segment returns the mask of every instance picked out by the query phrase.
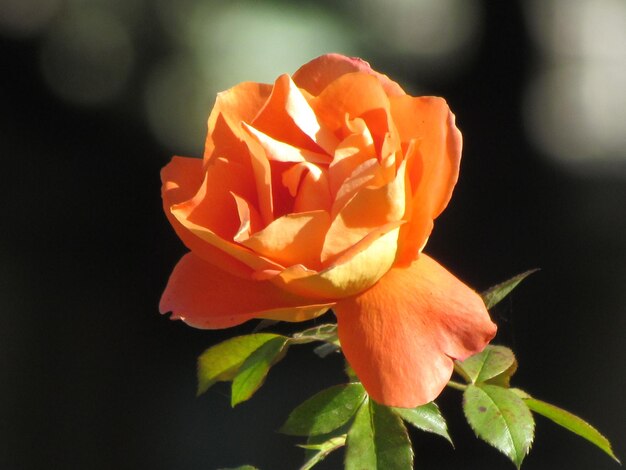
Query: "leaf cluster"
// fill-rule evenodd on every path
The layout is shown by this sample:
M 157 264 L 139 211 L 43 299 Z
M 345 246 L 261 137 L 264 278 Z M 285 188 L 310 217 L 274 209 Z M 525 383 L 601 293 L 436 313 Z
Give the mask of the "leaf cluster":
M 300 470 L 310 470 L 333 451 L 345 447 L 345 470 L 404 470 L 413 468 L 414 455 L 406 424 L 444 438 L 452 444 L 445 419 L 434 402 L 410 409 L 384 406 L 371 399 L 348 364 L 346 364 L 347 383 L 331 387 L 316 394 L 294 409 L 279 431 L 288 435 L 306 437 L 308 442 L 299 446 L 305 449 L 305 461 Z M 455 372 L 463 382 L 450 381 L 448 387 L 462 391 L 464 415 L 477 436 L 504 454 L 519 468 L 533 443 L 535 427 L 534 413 L 541 415 L 594 444 L 619 463 L 608 440 L 586 421 L 562 409 L 537 399 L 517 388 L 511 388 L 510 382 L 519 365 L 513 351 L 504 346 L 489 345 L 480 353 L 461 361 L 455 361 Z M 261 387 L 271 367 L 283 358 L 292 345 L 322 342 L 314 351 L 321 357 L 341 349 L 335 324 L 322 324 L 288 336 L 259 332 L 229 339 L 206 350 L 198 359 L 198 395 L 202 394 L 218 381 L 232 381 L 231 402 L 232 407 L 247 400 Z M 529 270 L 483 292 L 482 298 L 488 308 L 492 308 L 505 297 L 524 279 L 537 270 Z M 254 469 L 249 465 L 239 469 Z
M 198 387 L 197 396 L 205 393 L 211 386 L 220 381 L 232 381 L 231 396 L 231 406 L 235 406 L 249 399 L 263 384 L 271 367 L 281 360 L 287 352 L 290 346 L 297 344 L 305 344 L 320 341 L 337 349 L 338 343 L 335 324 L 324 324 L 296 333 L 292 337 L 271 333 L 255 333 L 231 338 L 204 351 L 198 359 L 197 373 L 198 377 Z

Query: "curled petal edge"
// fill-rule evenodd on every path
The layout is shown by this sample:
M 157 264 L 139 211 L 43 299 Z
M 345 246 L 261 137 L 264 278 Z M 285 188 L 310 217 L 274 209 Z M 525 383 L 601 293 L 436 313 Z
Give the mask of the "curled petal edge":
M 283 291 L 268 281 L 256 281 L 243 279 L 225 272 L 191 253 L 182 257 L 172 272 L 160 301 L 159 309 L 161 313 L 172 312 L 172 319 L 179 319 L 196 328 L 211 329 L 219 329 L 235 326 L 254 318 L 259 318 L 295 322 L 308 320 L 325 313 L 335 302 L 315 302 Z
M 335 300 L 354 295 L 371 287 L 391 269 L 395 260 L 399 230 L 402 222 L 394 222 L 373 231 L 365 237 L 358 243 L 331 261 L 330 266 L 319 272 L 308 269 L 301 265 L 295 265 L 281 271 L 269 270 L 259 271 L 253 275 L 259 279 L 268 279 L 285 291 L 308 298 L 322 300 Z

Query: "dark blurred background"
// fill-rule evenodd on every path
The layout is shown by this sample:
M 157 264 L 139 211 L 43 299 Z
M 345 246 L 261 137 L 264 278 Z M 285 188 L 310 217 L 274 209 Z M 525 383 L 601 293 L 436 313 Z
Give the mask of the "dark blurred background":
M 269 81 L 322 53 L 334 51 L 365 58 L 414 93 L 446 96 L 466 140 L 461 178 L 451 205 L 438 221 L 426 250 L 479 291 L 528 268 L 541 268 L 492 313 L 501 330 L 495 342 L 513 347 L 521 365 L 513 384 L 588 419 L 611 439 L 619 456 L 626 458 L 625 353 L 626 305 L 626 3 L 621 0 L 486 2 L 463 0 L 244 1 L 54 0 L 0 0 L 0 129 L 2 233 L 0 240 L 0 469 L 211 469 L 250 463 L 264 470 L 297 468 L 303 456 L 297 440 L 275 432 L 293 407 L 324 386 L 343 381 L 340 358 L 318 359 L 306 345 L 295 349 L 272 370 L 265 385 L 251 401 L 230 410 L 227 385 L 221 384 L 195 399 L 195 359 L 207 346 L 252 328 L 251 324 L 227 331 L 198 331 L 157 314 L 158 299 L 173 265 L 185 251 L 161 212 L 159 171 L 172 154 L 201 155 L 206 121 L 216 92 L 244 80 Z M 427 434 L 414 433 L 417 469 L 513 469 L 504 456 L 476 439 L 462 419 L 459 392 L 447 389 L 440 401 L 457 448 Z M 618 469 L 617 465 L 595 448 L 539 417 L 536 442 L 524 465 L 525 469 Z M 318 468 L 341 468 L 341 451 Z

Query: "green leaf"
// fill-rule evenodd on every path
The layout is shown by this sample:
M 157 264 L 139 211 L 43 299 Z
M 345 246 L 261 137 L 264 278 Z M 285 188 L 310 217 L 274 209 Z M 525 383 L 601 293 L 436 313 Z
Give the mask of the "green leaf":
M 444 418 L 435 402 L 433 402 L 414 408 L 402 408 L 392 407 L 391 409 L 405 421 L 419 429 L 428 432 L 436 434 L 443 437 L 453 444 L 447 429 L 447 424 Z
M 477 435 L 477 436 L 505 454 L 519 468 L 524 458 L 529 451 L 534 437 L 534 420 L 528 407 L 520 397 L 508 389 L 493 385 L 482 384 L 480 385 L 469 385 L 463 395 L 463 409 L 468 422 Z
M 310 470 L 315 465 L 320 462 L 329 454 L 333 451 L 345 445 L 346 439 L 345 433 L 344 435 L 333 437 L 319 444 L 315 444 L 299 445 L 299 447 L 314 451 L 304 464 L 299 470 Z
M 487 308 L 490 309 L 498 303 L 504 298 L 523 280 L 530 275 L 539 270 L 540 269 L 532 269 L 515 276 L 503 282 L 493 286 L 481 293 L 481 296 Z
M 218 381 L 227 381 L 232 380 L 245 360 L 256 350 L 272 339 L 279 338 L 279 335 L 266 333 L 261 333 L 235 337 L 218 344 L 206 350 L 199 356 L 197 369 L 198 381 L 198 387 L 197 396 L 205 392 Z
M 610 442 L 599 431 L 582 419 L 567 411 L 543 401 L 532 398 L 526 394 L 529 398 L 522 397 L 525 404 L 533 411 L 551 420 L 566 429 L 582 437 L 598 447 L 620 464 L 620 462 L 613 452 Z
M 359 382 L 331 387 L 318 393 L 295 408 L 279 431 L 285 434 L 302 436 L 326 434 L 338 428 L 347 422 L 355 413 L 365 398 L 366 394 L 363 387 Z
M 283 357 L 286 350 L 285 346 L 289 338 L 278 336 L 268 341 L 252 353 L 244 362 L 235 376 L 232 384 L 231 401 L 231 406 L 235 406 L 240 403 L 250 398 L 260 387 L 263 383 L 271 366 L 277 362 Z
M 413 451 L 407 431 L 400 417 L 387 407 L 379 405 L 367 398 L 357 413 L 357 414 L 348 434 L 345 461 L 345 470 L 405 470 L 413 468 Z
M 482 352 L 470 357 L 464 361 L 455 361 L 455 371 L 462 375 L 467 382 L 474 383 L 488 382 L 495 385 L 499 385 L 508 388 L 510 379 L 517 369 L 517 362 L 512 350 L 503 346 L 488 345 Z

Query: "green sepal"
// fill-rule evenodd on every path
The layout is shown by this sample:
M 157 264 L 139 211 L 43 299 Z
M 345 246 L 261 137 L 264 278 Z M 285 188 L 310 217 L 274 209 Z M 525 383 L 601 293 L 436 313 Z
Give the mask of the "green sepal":
M 487 308 L 490 309 L 503 299 L 522 281 L 527 277 L 540 269 L 531 269 L 515 276 L 503 282 L 493 286 L 482 292 L 481 296 Z
M 475 384 L 483 382 L 508 388 L 511 376 L 517 371 L 517 362 L 513 351 L 507 347 L 494 345 L 487 345 L 483 351 L 470 357 L 463 361 L 455 361 L 455 371 L 465 379 L 469 383 Z
M 285 346 L 288 341 L 288 337 L 278 336 L 266 342 L 252 353 L 248 357 L 242 364 L 233 380 L 231 395 L 231 406 L 235 406 L 240 403 L 249 399 L 260 387 L 263 383 L 272 365 L 278 362 L 285 354 L 287 349 Z
M 198 358 L 197 368 L 198 386 L 197 395 L 201 395 L 205 392 L 218 381 L 229 381 L 233 379 L 246 359 L 255 351 L 269 341 L 281 337 L 280 335 L 265 333 L 259 333 L 234 337 L 205 350 Z
M 469 424 L 477 436 L 503 453 L 519 468 L 529 451 L 533 441 L 535 424 L 531 413 L 525 402 L 516 394 L 509 389 L 493 385 L 483 384 L 475 385 L 469 384 L 463 395 L 463 410 Z
M 401 418 L 389 408 L 377 404 L 367 397 L 359 409 L 348 433 L 345 460 L 345 470 L 405 470 L 413 468 L 413 451 L 408 433 Z
M 402 418 L 406 422 L 423 431 L 436 434 L 446 439 L 454 446 L 451 438 L 448 432 L 446 421 L 435 402 L 433 402 L 414 408 L 406 408 L 390 407 L 391 410 Z
M 329 454 L 345 445 L 347 434 L 343 434 L 338 436 L 332 437 L 322 443 L 298 445 L 298 446 L 311 451 L 304 464 L 300 468 L 299 470 L 309 470 L 318 463 L 322 461 Z
M 304 402 L 293 410 L 279 432 L 290 435 L 303 436 L 315 436 L 329 433 L 348 422 L 359 408 L 364 400 L 366 395 L 364 388 L 360 383 L 351 383 L 331 387 L 318 393 Z
M 547 418 L 557 424 L 573 433 L 578 435 L 595 445 L 607 454 L 617 462 L 621 463 L 613 451 L 609 440 L 604 436 L 595 428 L 585 421 L 577 416 L 563 409 L 543 401 L 533 398 L 525 392 L 517 389 L 510 389 L 515 393 L 521 397 L 530 410 Z

